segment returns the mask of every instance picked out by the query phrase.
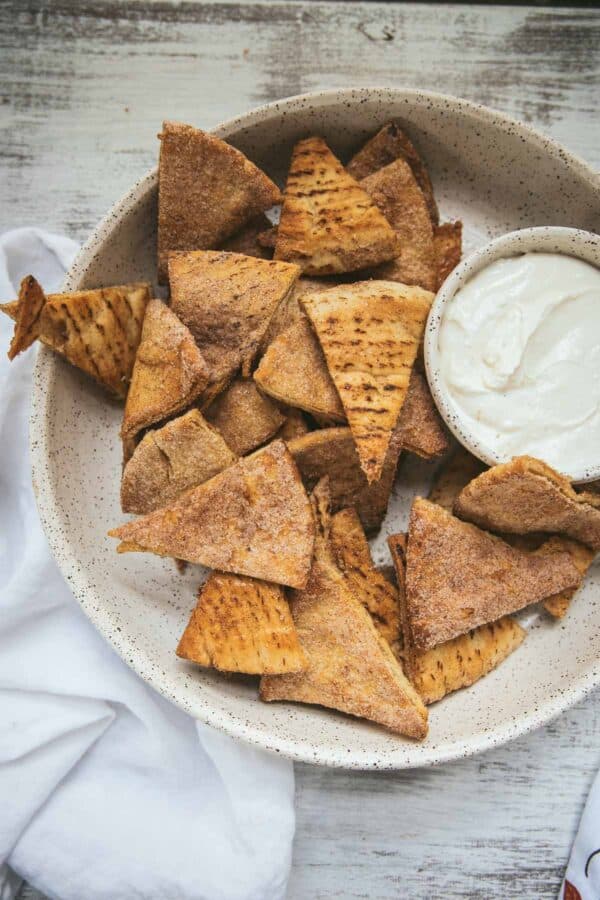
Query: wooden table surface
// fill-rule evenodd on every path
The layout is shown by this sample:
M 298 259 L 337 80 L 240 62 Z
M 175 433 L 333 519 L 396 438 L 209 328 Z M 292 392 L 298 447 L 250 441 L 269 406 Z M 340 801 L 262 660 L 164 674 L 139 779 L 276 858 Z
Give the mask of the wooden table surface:
M 450 93 L 494 106 L 542 129 L 595 165 L 600 164 L 597 105 L 600 63 L 600 15 L 592 9 L 420 4 L 338 3 L 175 3 L 146 0 L 99 0 L 95 3 L 0 0 L 0 157 L 0 229 L 35 224 L 83 240 L 100 216 L 157 158 L 156 134 L 164 117 L 186 120 L 205 127 L 263 102 L 316 88 L 365 85 L 405 85 Z M 298 820 L 289 898 L 332 898 L 541 898 L 555 898 L 584 800 L 599 761 L 600 695 L 596 694 L 545 728 L 486 755 L 433 769 L 402 773 L 364 774 L 297 766 Z

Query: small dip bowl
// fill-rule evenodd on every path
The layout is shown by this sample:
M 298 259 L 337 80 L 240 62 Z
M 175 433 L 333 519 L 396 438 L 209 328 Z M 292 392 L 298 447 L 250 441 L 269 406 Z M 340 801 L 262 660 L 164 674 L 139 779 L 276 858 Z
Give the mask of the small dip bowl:
M 577 229 L 553 226 L 529 228 L 508 233 L 489 242 L 464 259 L 448 277 L 438 292 L 430 311 L 425 332 L 424 349 L 426 371 L 429 384 L 434 400 L 441 415 L 451 432 L 462 445 L 474 455 L 490 466 L 509 461 L 508 458 L 494 453 L 492 448 L 483 445 L 475 438 L 463 413 L 453 401 L 441 373 L 439 342 L 440 327 L 447 306 L 456 294 L 469 280 L 483 269 L 497 260 L 532 252 L 556 253 L 577 258 L 600 268 L 600 235 Z M 584 471 L 566 473 L 572 481 L 579 483 L 600 479 L 600 448 L 598 448 L 598 462 Z

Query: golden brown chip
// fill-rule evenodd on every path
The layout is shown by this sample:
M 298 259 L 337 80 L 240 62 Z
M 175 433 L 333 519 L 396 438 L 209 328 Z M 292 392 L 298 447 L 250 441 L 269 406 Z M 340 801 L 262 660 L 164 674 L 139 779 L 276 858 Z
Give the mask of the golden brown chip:
M 138 445 L 124 468 L 121 483 L 121 504 L 123 511 L 143 515 L 168 505 L 186 490 L 202 483 L 213 477 L 235 461 L 236 457 L 218 432 L 207 423 L 198 410 L 195 409 L 169 422 L 161 428 L 148 431 Z
M 416 181 L 409 165 L 402 158 L 397 160 L 364 179 L 360 184 L 376 204 L 399 237 L 400 251 L 396 258 L 378 267 L 372 273 L 375 278 L 419 286 L 429 291 L 437 291 L 438 265 L 434 243 L 433 228 L 424 196 Z
M 140 431 L 185 409 L 201 394 L 208 382 L 208 368 L 188 328 L 181 322 L 173 311 L 157 298 L 148 303 L 141 339 L 135 361 L 120 434 L 126 448 L 131 447 Z
M 372 281 L 339 286 L 320 293 L 304 296 L 302 302 L 319 339 L 330 374 L 340 397 L 355 441 L 361 464 L 370 483 L 379 479 L 389 443 L 407 393 L 410 377 L 432 298 L 431 294 L 418 288 L 387 282 Z
M 262 259 L 271 259 L 273 254 L 272 249 L 265 245 L 262 239 L 265 229 L 272 227 L 269 219 L 262 213 L 252 219 L 230 238 L 223 242 L 219 249 L 224 251 L 242 254 Z
M 292 614 L 302 648 L 307 659 L 307 668 L 303 673 L 278 676 L 266 676 L 261 679 L 260 695 L 263 700 L 288 700 L 321 705 L 377 722 L 397 733 L 416 738 L 425 738 L 427 731 L 427 711 L 364 607 L 357 599 L 334 562 L 328 538 L 329 524 L 324 519 L 323 503 L 314 502 L 316 529 L 315 557 L 307 586 L 304 590 L 293 592 L 291 599 Z
M 159 282 L 166 282 L 168 253 L 175 250 L 194 250 L 215 248 L 257 215 L 280 201 L 281 195 L 275 184 L 239 151 L 218 138 L 188 125 L 165 121 L 160 135 L 158 227 L 158 260 Z
M 398 460 L 402 447 L 401 432 L 396 428 L 391 440 L 379 481 L 369 484 L 362 469 L 350 429 L 334 427 L 311 432 L 300 438 L 290 441 L 288 446 L 299 468 L 306 486 L 310 489 L 324 476 L 329 476 L 333 511 L 350 506 L 355 508 L 365 530 L 370 533 L 379 529 L 386 513 L 395 476 Z
M 299 274 L 298 266 L 219 251 L 193 251 L 169 254 L 169 277 L 172 308 L 190 330 L 210 368 L 212 382 L 219 382 L 233 374 L 241 367 L 244 375 L 249 375 L 253 361 L 277 307 L 292 291 Z
M 535 552 L 539 555 L 567 551 L 570 555 L 581 576 L 580 584 L 573 588 L 567 589 L 544 600 L 543 606 L 553 617 L 561 619 L 566 615 L 572 600 L 595 557 L 595 552 L 579 542 L 560 536 L 553 536 L 543 543 Z
M 434 227 L 434 245 L 437 262 L 437 286 L 438 290 L 448 276 L 460 261 L 462 253 L 462 221 L 451 222 Z
M 378 264 L 394 258 L 400 250 L 398 240 L 393 230 L 366 192 L 348 173 L 321 138 L 313 137 L 300 141 L 294 148 L 276 237 L 275 258 L 297 263 L 308 275 L 324 275 L 353 271 Z
M 411 511 L 407 552 L 405 613 L 402 623 L 408 623 L 410 641 L 416 649 L 426 650 L 481 625 L 495 621 L 503 616 L 579 583 L 580 575 L 568 552 L 540 556 L 515 549 L 500 539 L 454 517 L 436 504 L 417 498 L 414 502 Z
M 396 122 L 390 122 L 384 126 L 356 153 L 347 166 L 347 170 L 353 177 L 359 181 L 399 159 L 406 160 L 425 198 L 432 223 L 437 224 L 439 220 L 439 215 L 428 171 L 420 155 L 406 134 Z
M 278 674 L 301 671 L 305 666 L 305 656 L 300 646 L 288 604 L 279 585 L 237 575 L 213 572 L 200 590 L 197 603 L 177 648 L 177 655 L 200 665 L 226 671 L 258 675 L 263 674 Z
M 47 299 L 40 285 L 33 276 L 29 275 L 22 279 L 19 292 L 19 297 L 15 307 L 15 329 L 7 355 L 10 360 L 14 359 L 18 354 L 28 348 L 39 337 L 39 318 Z
M 293 291 L 280 303 L 272 318 L 262 344 L 263 351 L 279 336 L 301 320 L 307 318 L 299 302 L 300 297 L 310 293 L 321 291 L 336 284 L 334 279 L 324 279 L 310 278 L 302 276 L 297 281 Z
M 398 424 L 402 431 L 402 439 L 403 449 L 428 459 L 440 456 L 448 451 L 450 444 L 448 434 L 435 405 L 426 380 L 423 375 L 413 369 L 404 403 L 401 410 Z
M 406 672 L 426 705 L 435 702 L 452 692 L 472 684 L 492 670 L 522 643 L 527 634 L 511 616 L 505 616 L 497 621 L 483 625 L 428 650 L 418 651 L 411 645 L 410 622 L 403 626 L 404 644 L 402 655 Z M 405 578 L 406 534 L 400 534 L 389 537 L 388 541 L 396 569 L 399 596 L 401 609 L 406 613 Z
M 374 567 L 370 552 L 370 548 L 359 518 L 354 508 L 347 508 L 340 511 L 332 517 L 330 536 L 335 559 L 340 570 L 345 576 L 349 585 L 357 597 L 369 612 L 382 637 L 394 648 L 400 637 L 400 616 L 397 591 L 381 573 Z
M 431 502 L 436 503 L 449 512 L 453 511 L 454 502 L 463 489 L 487 467 L 461 445 L 457 444 L 452 453 L 437 471 L 430 490 L 428 498 Z
M 292 457 L 282 441 L 277 441 L 249 456 L 241 459 L 210 480 L 184 493 L 171 505 L 112 530 L 109 534 L 123 542 L 118 551 L 142 550 L 162 556 L 170 556 L 218 569 L 295 587 L 304 587 L 308 576 L 312 557 L 314 537 L 314 524 L 308 499 Z
M 261 390 L 281 402 L 301 409 L 314 414 L 321 414 L 333 420 L 344 421 L 345 415 L 339 396 L 329 374 L 322 351 L 308 321 L 303 318 L 273 341 L 262 358 L 254 374 L 255 379 Z
M 277 226 L 269 223 L 269 227 L 264 230 L 262 230 L 258 236 L 258 243 L 264 248 L 273 251 L 275 246 L 277 230 Z
M 305 418 L 300 410 L 289 407 L 282 407 L 285 414 L 285 421 L 277 435 L 278 438 L 287 442 L 300 437 L 308 433 L 308 427 Z
M 233 452 L 240 456 L 245 455 L 263 444 L 276 434 L 286 421 L 285 417 L 271 400 L 260 392 L 252 379 L 237 378 L 231 384 L 205 411 L 205 418 L 217 428 Z
M 527 456 L 514 457 L 510 462 L 493 467 L 474 480 L 461 492 L 454 505 L 456 514 L 489 530 L 521 534 L 538 531 L 564 534 L 598 551 L 600 547 L 600 499 L 591 494 L 576 494 L 569 480 L 541 461 Z

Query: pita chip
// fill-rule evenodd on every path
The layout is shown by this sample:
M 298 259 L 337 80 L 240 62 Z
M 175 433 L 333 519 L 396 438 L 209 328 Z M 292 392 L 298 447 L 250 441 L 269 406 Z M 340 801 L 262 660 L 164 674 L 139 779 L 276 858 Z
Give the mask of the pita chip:
M 170 505 L 113 530 L 109 534 L 122 542 L 117 551 L 124 552 L 132 550 L 151 552 L 161 556 L 169 556 L 221 570 L 295 587 L 303 587 L 308 577 L 313 552 L 314 524 L 309 501 L 292 458 L 283 441 L 277 441 L 232 465 L 208 481 L 186 492 Z
M 369 545 L 356 510 L 352 508 L 347 508 L 340 511 L 332 517 L 330 534 L 334 556 L 339 569 L 345 576 L 354 593 L 370 614 L 381 635 L 393 648 L 400 639 L 400 615 L 397 591 L 381 573 L 373 565 Z
M 189 407 L 200 395 L 208 383 L 208 367 L 189 330 L 178 318 L 175 313 L 159 299 L 149 301 L 144 321 L 141 339 L 135 359 L 121 430 L 121 436 L 126 447 L 134 445 L 140 431 Z
M 321 138 L 313 137 L 300 141 L 294 148 L 285 190 L 275 246 L 275 259 L 297 263 L 307 275 L 326 275 L 353 271 L 376 265 L 394 258 L 400 250 L 398 240 L 392 228 L 363 188 L 351 177 Z
M 356 153 L 347 166 L 347 170 L 353 177 L 359 181 L 394 162 L 398 159 L 402 159 L 409 165 L 417 183 L 424 196 L 432 224 L 437 224 L 439 220 L 439 215 L 428 170 L 422 158 L 411 141 L 398 123 L 390 122 L 384 126 Z
M 410 631 L 404 631 L 405 639 L 403 653 L 404 666 L 411 681 L 426 704 L 437 702 L 449 693 L 471 685 L 495 668 L 523 642 L 527 632 L 511 617 L 505 616 L 497 621 L 483 625 L 428 650 L 416 651 L 410 642 Z M 401 606 L 405 606 L 405 572 L 406 534 L 392 535 L 388 540 L 396 568 Z
M 285 414 L 285 421 L 277 435 L 278 438 L 287 442 L 300 437 L 308 433 L 308 427 L 305 418 L 300 410 L 289 407 L 282 407 Z
M 565 552 L 570 553 L 572 559 L 580 574 L 580 583 L 574 588 L 567 589 L 545 599 L 542 606 L 555 618 L 562 619 L 566 615 L 572 600 L 595 557 L 595 552 L 579 542 L 560 536 L 553 536 L 545 542 L 535 552 L 539 555 L 546 553 Z
M 279 585 L 237 575 L 213 572 L 200 590 L 197 604 L 177 647 L 177 655 L 205 667 L 213 667 L 222 671 L 243 673 L 255 675 L 288 673 L 301 671 L 305 665 L 305 657 L 300 646 L 288 604 Z
M 322 350 L 307 319 L 303 318 L 275 339 L 270 345 L 261 360 L 254 374 L 254 379 L 262 391 L 280 402 L 335 421 L 345 421 L 345 415 L 338 393 L 328 371 Z
M 141 333 L 146 307 L 151 296 L 149 284 L 137 283 L 44 296 L 42 289 L 31 275 L 22 281 L 19 301 L 0 305 L 0 309 L 17 322 L 10 352 L 13 356 L 25 349 L 37 338 L 118 397 L 125 397 Z
M 167 260 L 170 251 L 210 249 L 215 248 L 245 225 L 250 220 L 280 201 L 281 197 L 278 187 L 239 151 L 215 136 L 181 123 L 164 122 L 160 136 L 158 222 L 158 266 L 160 283 L 165 283 L 167 275 Z
M 243 375 L 248 376 L 271 319 L 278 306 L 293 289 L 299 273 L 298 266 L 219 251 L 172 252 L 169 256 L 169 277 L 172 309 L 190 330 L 210 368 L 212 382 L 219 382 L 232 376 L 241 366 Z
M 263 213 L 251 220 L 230 238 L 223 242 L 219 249 L 262 259 L 271 259 L 273 254 L 273 247 L 264 244 L 262 237 L 266 229 L 270 229 L 271 225 L 270 221 Z
M 398 425 L 402 432 L 402 439 L 403 449 L 416 454 L 426 459 L 432 459 L 442 455 L 448 451 L 450 444 L 448 434 L 435 405 L 425 377 L 413 369 L 410 380 L 406 398 L 401 410 Z
M 542 557 L 513 548 L 500 539 L 454 517 L 436 504 L 417 498 L 413 504 L 410 518 L 406 565 L 406 582 L 404 622 L 408 627 L 409 640 L 416 649 L 426 650 L 483 624 L 494 622 L 503 616 L 579 583 L 580 575 L 568 552 L 554 553 Z
M 398 460 L 402 448 L 401 433 L 397 428 L 390 442 L 380 479 L 370 484 L 361 466 L 350 428 L 333 427 L 310 432 L 304 436 L 289 442 L 288 446 L 298 466 L 305 484 L 309 490 L 324 476 L 328 476 L 331 495 L 332 509 L 336 511 L 351 506 L 355 507 L 365 532 L 370 533 L 379 530 L 386 513 L 395 477 Z
M 272 401 L 261 393 L 252 379 L 237 378 L 229 386 L 205 411 L 205 418 L 217 428 L 227 444 L 236 455 L 243 456 L 260 446 L 274 436 L 284 425 L 286 418 Z
M 434 228 L 434 245 L 437 262 L 437 291 L 444 281 L 460 261 L 462 254 L 462 221 L 457 221 L 452 223 L 445 223 Z
M 308 583 L 304 590 L 292 592 L 290 605 L 299 640 L 307 660 L 306 670 L 300 673 L 280 676 L 266 676 L 261 679 L 260 696 L 264 701 L 287 700 L 321 705 L 376 722 L 399 734 L 421 739 L 427 734 L 427 712 L 418 695 L 406 677 L 386 642 L 379 634 L 369 614 L 350 588 L 346 579 L 335 564 L 329 542 L 329 526 L 322 502 L 313 497 L 317 536 L 314 561 Z
M 187 490 L 210 479 L 235 461 L 236 457 L 217 430 L 208 424 L 196 408 L 169 422 L 161 428 L 148 431 L 138 445 L 123 470 L 121 485 L 121 504 L 123 511 L 143 515 L 166 506 Z
M 334 279 L 320 279 L 301 276 L 296 283 L 294 290 L 280 303 L 271 320 L 262 345 L 263 351 L 281 334 L 306 317 L 303 309 L 299 302 L 300 298 L 306 294 L 322 291 L 336 284 Z
M 443 463 L 436 473 L 428 497 L 429 501 L 439 505 L 448 512 L 452 512 L 455 500 L 464 488 L 486 468 L 484 464 L 461 445 L 457 444 L 451 455 Z
M 397 160 L 364 179 L 360 184 L 376 204 L 399 237 L 400 251 L 395 259 L 380 266 L 373 272 L 373 276 L 380 279 L 418 286 L 436 292 L 438 279 L 438 263 L 434 242 L 434 232 L 425 198 L 417 183 L 410 167 L 404 159 Z
M 304 296 L 302 302 L 320 342 L 330 374 L 340 397 L 368 482 L 379 480 L 390 439 L 406 397 L 411 373 L 433 295 L 418 288 L 387 282 L 372 281 L 338 286 L 322 293 Z
M 600 497 L 590 493 L 576 493 L 569 480 L 541 461 L 528 456 L 519 456 L 507 463 L 495 466 L 482 474 L 468 485 L 457 498 L 454 507 L 456 514 L 489 530 L 520 534 L 535 532 L 561 533 L 588 546 L 596 551 L 600 550 Z

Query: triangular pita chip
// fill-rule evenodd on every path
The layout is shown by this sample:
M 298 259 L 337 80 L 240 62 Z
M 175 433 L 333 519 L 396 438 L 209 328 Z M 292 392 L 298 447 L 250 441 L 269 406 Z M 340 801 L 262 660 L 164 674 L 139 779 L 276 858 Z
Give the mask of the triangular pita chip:
M 222 243 L 219 249 L 229 252 L 238 253 L 262 259 L 272 259 L 273 249 L 265 245 L 262 239 L 265 229 L 270 229 L 271 224 L 268 218 L 262 213 L 250 221 L 231 237 Z
M 299 273 L 298 266 L 219 251 L 172 252 L 169 256 L 169 277 L 172 308 L 192 333 L 211 370 L 211 382 L 218 382 L 234 373 L 241 367 L 244 375 L 249 375 L 253 361 L 277 307 L 292 292 Z
M 425 198 L 431 220 L 434 225 L 439 221 L 439 215 L 428 171 L 420 155 L 406 134 L 396 122 L 390 122 L 384 126 L 356 153 L 347 166 L 347 170 L 353 177 L 359 181 L 399 159 L 406 160 Z
M 278 438 L 287 442 L 305 435 L 309 431 L 305 418 L 300 410 L 289 407 L 283 407 L 282 410 L 286 416 L 285 421 L 277 435 Z
M 387 644 L 379 634 L 369 614 L 356 597 L 334 562 L 328 540 L 328 523 L 322 519 L 324 512 L 321 503 L 315 503 L 316 531 L 315 557 L 308 584 L 304 590 L 293 592 L 291 599 L 292 614 L 302 648 L 307 659 L 307 669 L 296 675 L 268 676 L 261 679 L 260 695 L 263 700 L 288 700 L 321 705 L 377 722 L 397 733 L 420 739 L 427 734 L 427 713 L 418 695 L 409 682 Z
M 309 501 L 292 458 L 283 442 L 278 441 L 237 462 L 210 480 L 188 491 L 169 506 L 113 530 L 110 535 L 122 541 L 119 551 L 141 550 L 172 557 L 226 571 L 296 587 L 305 586 L 311 564 L 314 536 L 314 525 Z
M 399 159 L 364 179 L 360 184 L 379 208 L 397 235 L 400 243 L 400 251 L 395 259 L 378 267 L 372 274 L 376 278 L 419 286 L 430 291 L 437 291 L 438 263 L 434 243 L 433 228 L 424 196 L 416 181 L 408 163 Z
M 121 435 L 126 446 L 131 446 L 141 430 L 170 417 L 190 406 L 202 392 L 208 383 L 208 368 L 189 330 L 178 318 L 172 310 L 156 298 L 148 304 L 127 398 L 121 430 Z
M 312 414 L 321 414 L 334 421 L 345 421 L 345 415 L 339 396 L 329 374 L 321 348 L 308 321 L 303 318 L 275 339 L 270 345 L 261 360 L 254 374 L 254 379 L 263 391 L 282 403 L 302 409 Z
M 448 276 L 460 261 L 462 253 L 462 221 L 457 221 L 452 223 L 445 223 L 434 228 L 434 244 L 437 263 L 437 286 L 438 290 Z
M 411 646 L 410 639 L 404 641 L 403 655 L 404 667 L 413 684 L 426 705 L 438 701 L 451 692 L 471 685 L 495 668 L 523 642 L 527 632 L 511 617 L 505 616 L 497 621 L 483 625 L 428 650 L 417 651 Z M 392 535 L 388 541 L 396 567 L 399 594 L 401 598 L 401 606 L 405 607 L 405 572 L 406 534 Z
M 398 240 L 393 230 L 366 192 L 347 172 L 322 139 L 317 136 L 300 141 L 294 148 L 284 195 L 275 248 L 275 258 L 298 263 L 306 274 L 321 275 L 354 271 L 392 259 L 400 252 Z
M 417 498 L 413 504 L 410 517 L 406 572 L 405 622 L 409 626 L 410 641 L 415 648 L 425 650 L 466 632 L 579 583 L 580 576 L 568 553 L 555 553 L 542 557 L 516 550 L 500 539 L 454 517 L 436 504 Z
M 19 296 L 15 306 L 15 329 L 7 355 L 10 360 L 14 359 L 18 354 L 28 348 L 39 337 L 39 318 L 47 299 L 40 285 L 33 276 L 29 275 L 23 278 L 20 285 Z M 9 310 L 4 310 L 9 314 Z
M 165 122 L 160 135 L 158 229 L 158 254 L 159 282 L 166 281 L 168 252 L 175 250 L 214 249 L 251 219 L 280 201 L 281 195 L 275 184 L 239 151 L 215 136 L 181 123 Z
M 237 378 L 231 384 L 205 411 L 205 418 L 216 427 L 235 454 L 243 456 L 265 443 L 278 432 L 286 421 L 285 417 L 271 400 L 260 392 L 252 379 Z
M 262 344 L 263 351 L 279 336 L 302 319 L 307 317 L 299 301 L 302 296 L 324 290 L 336 284 L 335 279 L 318 278 L 312 278 L 301 276 L 296 283 L 294 289 L 279 305 L 272 318 Z
M 381 573 L 374 567 L 368 542 L 357 513 L 354 508 L 346 508 L 333 515 L 331 522 L 331 542 L 336 562 L 356 596 L 369 612 L 382 637 L 394 648 L 400 639 L 400 615 L 397 591 Z
M 574 491 L 569 480 L 541 461 L 528 456 L 514 457 L 510 462 L 493 467 L 474 480 L 461 492 L 454 505 L 456 514 L 489 530 L 521 534 L 532 532 L 554 532 L 564 534 L 596 550 L 600 550 L 600 498 L 590 493 L 579 494 Z
M 413 369 L 410 380 L 406 398 L 401 410 L 398 425 L 402 432 L 402 439 L 403 449 L 416 454 L 426 459 L 430 459 L 443 455 L 449 448 L 450 444 L 448 435 L 434 402 L 426 380 L 423 375 Z
M 237 575 L 213 572 L 200 590 L 197 604 L 177 648 L 177 655 L 200 665 L 226 671 L 258 675 L 263 674 L 278 674 L 301 671 L 305 665 L 305 657 L 300 646 L 288 604 L 279 585 Z
M 202 483 L 213 477 L 235 461 L 236 457 L 218 432 L 206 422 L 198 410 L 195 409 L 169 422 L 161 428 L 148 431 L 138 445 L 123 470 L 121 485 L 121 504 L 123 511 L 143 515 L 168 505 L 186 490 Z
M 432 298 L 431 294 L 418 288 L 387 282 L 371 281 L 336 287 L 322 293 L 303 297 L 302 302 L 319 339 L 329 371 L 339 395 L 356 444 L 361 464 L 370 482 L 376 481 L 380 476 L 389 442 L 407 393 L 410 377 Z
M 151 296 L 149 284 L 137 283 L 44 296 L 37 282 L 29 276 L 22 290 L 23 306 L 21 301 L 1 305 L 2 312 L 17 320 L 18 338 L 15 332 L 17 352 L 28 347 L 33 340 L 38 339 L 118 396 L 125 397 L 141 333 L 146 307 Z
M 484 464 L 461 445 L 457 445 L 448 459 L 444 461 L 436 473 L 428 497 L 429 501 L 439 505 L 447 511 L 452 513 L 454 502 L 465 486 L 480 474 L 485 468 Z
M 332 500 L 332 507 L 334 511 L 350 506 L 355 508 L 365 530 L 370 533 L 379 529 L 386 513 L 402 446 L 400 430 L 396 429 L 391 440 L 379 481 L 369 484 L 362 469 L 350 429 L 334 427 L 311 432 L 300 438 L 290 441 L 288 446 L 299 468 L 306 486 L 310 489 L 324 476 L 328 476 Z
M 580 574 L 582 581 L 595 557 L 595 552 L 577 541 L 559 536 L 553 536 L 545 542 L 535 552 L 540 555 L 565 551 L 569 553 Z M 580 585 L 579 583 L 576 587 L 565 590 L 545 599 L 543 603 L 544 608 L 555 618 L 563 618 L 566 614 L 573 598 Z

